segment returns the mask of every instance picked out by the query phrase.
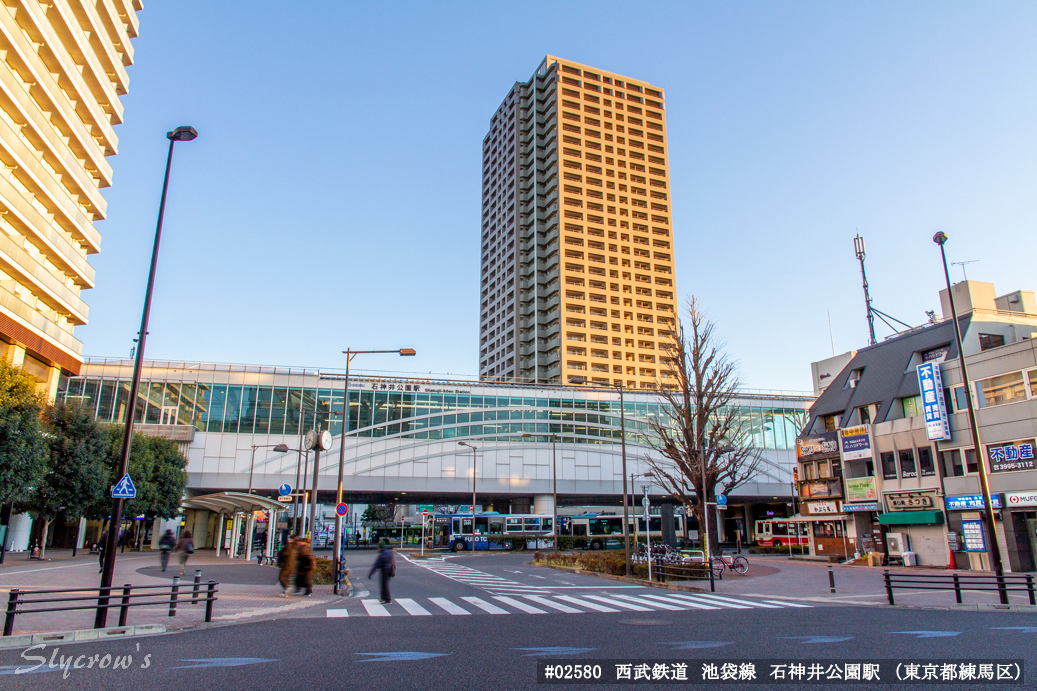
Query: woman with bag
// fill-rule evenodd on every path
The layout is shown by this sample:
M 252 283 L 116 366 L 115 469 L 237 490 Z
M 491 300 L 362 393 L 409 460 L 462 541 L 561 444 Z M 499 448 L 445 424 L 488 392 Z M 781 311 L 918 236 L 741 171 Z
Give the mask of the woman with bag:
M 312 573 L 315 567 L 315 556 L 312 551 L 311 545 L 309 539 L 303 538 L 298 543 L 296 561 L 297 566 L 296 581 L 296 593 L 304 589 L 303 596 L 312 596 Z
M 292 579 L 295 573 L 296 561 L 296 542 L 293 536 L 278 554 L 278 564 L 280 568 L 279 576 L 278 580 L 282 588 L 282 597 L 287 597 L 288 588 L 292 585 Z
M 176 551 L 180 552 L 181 577 L 185 574 L 186 568 L 186 564 L 190 555 L 194 552 L 193 538 L 190 530 L 185 530 L 176 546 Z

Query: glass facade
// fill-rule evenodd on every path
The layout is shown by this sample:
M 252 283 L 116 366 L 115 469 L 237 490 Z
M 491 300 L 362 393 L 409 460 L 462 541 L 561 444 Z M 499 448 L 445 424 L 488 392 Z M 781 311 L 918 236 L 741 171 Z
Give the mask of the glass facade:
M 474 438 L 493 441 L 544 441 L 543 437 L 522 438 L 520 434 L 558 435 L 560 443 L 616 443 L 620 438 L 619 401 L 587 400 L 575 392 L 567 397 L 561 390 L 544 390 L 541 396 L 495 396 L 425 393 L 421 384 L 382 384 L 399 390 L 350 389 L 347 432 L 359 437 L 389 437 L 418 440 Z M 341 388 L 320 388 L 141 381 L 137 403 L 137 419 L 150 424 L 192 424 L 199 432 L 218 433 L 295 435 L 315 425 L 337 436 L 342 433 L 343 396 Z M 795 450 L 795 438 L 807 420 L 807 401 L 801 407 L 750 405 L 737 408 L 757 448 Z M 56 400 L 83 400 L 103 422 L 124 422 L 131 382 L 87 377 L 62 378 Z M 627 442 L 645 445 L 649 419 L 666 420 L 666 410 L 660 402 L 625 401 Z

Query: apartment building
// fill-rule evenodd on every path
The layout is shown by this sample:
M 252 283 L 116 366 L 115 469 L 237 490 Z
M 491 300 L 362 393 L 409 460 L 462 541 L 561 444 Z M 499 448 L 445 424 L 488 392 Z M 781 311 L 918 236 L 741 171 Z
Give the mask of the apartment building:
M 87 323 L 88 308 L 80 293 L 94 286 L 95 276 L 87 257 L 100 251 L 100 235 L 93 223 L 106 217 L 106 202 L 100 190 L 112 184 L 112 168 L 107 159 L 118 151 L 114 126 L 122 123 L 123 109 L 120 98 L 128 89 L 127 67 L 133 60 L 132 38 L 137 37 L 140 0 L 4 0 L 0 19 L 0 162 L 0 354 L 35 375 L 52 401 L 62 372 L 77 375 L 82 367 L 82 344 L 73 334 L 74 327 Z
M 666 386 L 665 343 L 677 320 L 664 91 L 646 82 L 548 55 L 528 82 L 516 82 L 493 117 L 483 144 L 482 266 L 481 279 L 480 378 L 542 384 L 590 383 L 644 389 Z

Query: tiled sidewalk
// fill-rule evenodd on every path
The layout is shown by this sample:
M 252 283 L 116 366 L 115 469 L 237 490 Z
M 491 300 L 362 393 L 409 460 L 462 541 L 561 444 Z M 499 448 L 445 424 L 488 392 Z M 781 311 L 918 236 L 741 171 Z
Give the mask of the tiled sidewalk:
M 204 622 L 205 602 L 192 605 L 190 601 L 195 570 L 202 570 L 202 594 L 208 579 L 207 570 L 218 570 L 225 582 L 218 578 L 218 592 L 214 610 L 214 622 L 230 622 L 297 612 L 304 609 L 328 604 L 334 599 L 331 586 L 315 586 L 313 596 L 282 598 L 275 567 L 258 565 L 241 559 L 216 558 L 212 550 L 192 554 L 182 581 L 175 617 L 168 616 L 168 604 L 130 608 L 128 624 L 161 624 L 172 630 Z M 97 555 L 81 552 L 74 560 L 68 552 L 55 551 L 49 554 L 51 561 L 27 561 L 23 555 L 9 554 L 0 568 L 0 616 L 6 610 L 10 589 L 36 590 L 70 588 L 97 588 L 100 579 Z M 157 552 L 127 552 L 118 555 L 113 585 L 170 585 L 172 576 L 180 571 L 174 555 L 166 575 L 158 571 L 159 556 Z M 96 609 L 18 615 L 15 619 L 14 634 L 73 630 L 92 628 Z M 108 626 L 117 626 L 119 614 L 117 606 L 109 609 Z M 90 601 L 76 604 L 89 605 Z

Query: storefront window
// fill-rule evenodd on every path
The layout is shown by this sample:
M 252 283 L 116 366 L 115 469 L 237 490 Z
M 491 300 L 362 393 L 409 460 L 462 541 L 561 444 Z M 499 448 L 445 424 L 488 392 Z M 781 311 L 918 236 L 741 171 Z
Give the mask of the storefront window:
M 907 449 L 899 451 L 901 478 L 912 478 L 917 477 L 917 473 L 914 455 L 914 451 L 910 449 Z

